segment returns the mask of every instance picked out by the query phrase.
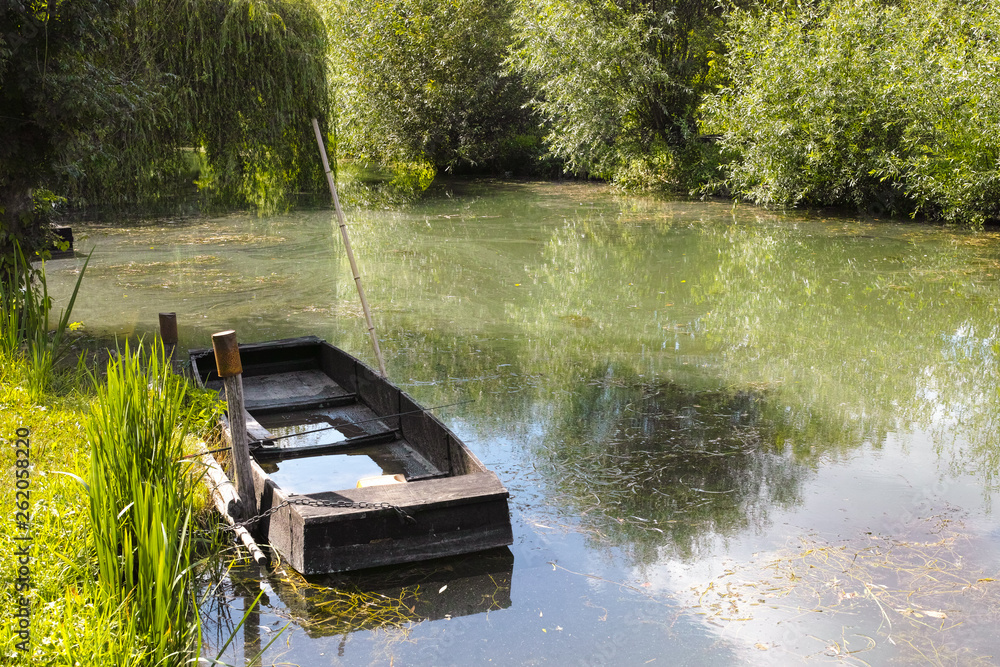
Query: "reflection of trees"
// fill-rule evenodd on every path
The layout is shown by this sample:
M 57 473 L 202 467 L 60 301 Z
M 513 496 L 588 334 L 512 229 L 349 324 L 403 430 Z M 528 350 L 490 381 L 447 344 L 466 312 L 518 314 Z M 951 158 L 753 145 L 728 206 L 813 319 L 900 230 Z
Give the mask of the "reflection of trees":
M 777 429 L 760 417 L 766 398 L 750 392 L 692 392 L 671 383 L 646 383 L 619 368 L 607 368 L 568 398 L 541 450 L 536 452 L 554 489 L 555 499 L 576 511 L 595 540 L 626 548 L 639 564 L 656 560 L 662 547 L 669 547 L 683 557 L 691 556 L 703 539 L 765 525 L 770 508 L 797 503 L 799 484 L 808 469 L 785 455 L 775 444 Z
M 501 427 L 509 432 L 520 424 L 525 427 L 526 416 L 531 414 L 533 403 L 539 399 L 537 389 L 541 381 L 521 343 L 457 334 L 453 332 L 425 331 L 406 335 L 404 348 L 393 361 L 390 372 L 398 384 L 425 406 L 449 405 L 459 401 L 473 401 L 467 405 L 455 406 L 441 413 L 447 416 L 462 415 L 473 420 L 478 431 L 489 439 Z
M 997 457 L 993 440 L 999 405 L 994 374 L 999 350 L 994 281 L 985 282 L 982 274 L 995 269 L 996 259 L 969 236 L 941 231 L 910 237 L 856 238 L 857 227 L 811 226 L 814 237 L 789 227 L 757 224 L 706 231 L 705 243 L 723 248 L 719 265 L 704 267 L 700 294 L 709 310 L 703 320 L 729 381 L 737 387 L 760 382 L 776 387 L 776 396 L 804 421 L 821 414 L 825 422 L 841 425 L 841 433 L 823 445 L 851 448 L 867 440 L 879 447 L 886 432 L 917 427 L 936 431 L 940 448 L 946 448 L 957 434 L 971 442 L 971 451 L 951 453 L 964 469 L 969 461 L 958 461 L 973 452 L 981 477 L 991 481 Z
M 633 213 L 623 208 L 618 219 L 609 221 L 593 214 L 566 219 L 552 229 L 530 276 L 531 298 L 509 303 L 506 312 L 508 320 L 519 324 L 528 334 L 532 355 L 547 374 L 568 375 L 578 379 L 580 363 L 620 362 L 639 366 L 647 376 L 675 375 L 686 372 L 678 362 L 686 355 L 703 353 L 704 341 L 698 320 L 701 313 L 691 305 L 689 284 L 697 273 L 691 260 L 698 256 L 700 236 L 688 229 L 694 222 L 678 211 L 676 216 L 664 213 L 644 226 L 629 222 Z M 684 381 L 705 382 L 702 373 L 685 373 Z

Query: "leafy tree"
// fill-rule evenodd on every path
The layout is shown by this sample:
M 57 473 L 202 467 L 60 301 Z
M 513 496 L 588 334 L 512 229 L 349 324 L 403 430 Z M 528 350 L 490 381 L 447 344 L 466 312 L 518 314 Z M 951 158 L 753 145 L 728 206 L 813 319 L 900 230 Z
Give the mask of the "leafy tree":
M 537 154 L 540 143 L 537 123 L 523 107 L 528 97 L 519 76 L 506 71 L 503 61 L 512 36 L 510 22 L 512 7 L 510 0 L 329 0 L 326 5 L 333 48 L 334 75 L 337 81 L 339 146 L 343 154 L 384 164 L 413 163 L 451 171 L 476 170 L 513 171 Z
M 736 195 L 764 205 L 838 205 L 894 214 L 918 213 L 977 226 L 1000 216 L 1000 181 L 997 170 L 1000 153 L 1000 74 L 996 66 L 996 45 L 1000 35 L 1000 2 L 968 3 L 961 0 L 901 0 L 879 4 L 857 0 L 814 0 L 807 2 L 785 2 L 759 10 L 734 12 L 727 37 L 728 53 L 720 68 L 730 83 L 706 103 L 708 129 L 721 133 L 728 158 L 723 183 Z
M 549 126 L 545 140 L 553 154 L 565 160 L 570 171 L 607 178 L 631 185 L 688 181 L 692 175 L 685 173 L 705 157 L 698 140 L 697 114 L 702 95 L 710 89 L 712 56 L 720 47 L 717 38 L 723 27 L 723 7 L 715 0 L 520 0 L 514 19 L 518 41 L 510 61 L 514 68 L 525 76 L 535 95 L 532 102 Z
M 100 54 L 113 40 L 116 19 L 126 4 L 123 0 L 81 0 L 45 3 L 25 0 L 9 0 L 0 9 L 0 186 L 0 257 L 8 271 L 14 254 L 14 243 L 19 240 L 28 251 L 41 247 L 45 241 L 46 210 L 36 205 L 35 190 L 56 175 L 60 148 L 73 140 L 79 131 L 96 126 L 116 109 L 126 106 L 126 99 L 112 72 L 101 63 L 88 60 L 86 54 Z
M 46 191 L 69 194 L 76 203 L 132 204 L 171 194 L 189 155 L 203 153 L 213 179 L 206 182 L 221 201 L 273 207 L 291 190 L 322 185 L 309 119 L 327 117 L 326 36 L 322 20 L 309 0 L 27 0 L 6 2 L 0 10 L 0 207 L 0 255 L 10 257 L 14 240 L 33 251 L 44 245 Z
M 326 190 L 310 119 L 327 117 L 329 105 L 326 62 L 328 45 L 324 22 L 310 0 L 141 0 L 138 16 L 148 15 L 153 18 L 138 28 L 157 70 L 170 80 L 168 105 L 183 109 L 181 119 L 186 125 L 181 145 L 202 147 L 215 177 L 215 189 L 225 202 L 247 202 L 264 209 L 280 204 L 287 193 L 304 189 Z

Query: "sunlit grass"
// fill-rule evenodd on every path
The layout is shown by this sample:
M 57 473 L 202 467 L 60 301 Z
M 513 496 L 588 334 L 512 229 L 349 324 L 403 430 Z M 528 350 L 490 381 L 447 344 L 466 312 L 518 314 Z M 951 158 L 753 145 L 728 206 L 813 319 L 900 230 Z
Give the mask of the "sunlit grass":
M 205 491 L 190 463 L 182 460 L 187 432 L 214 421 L 218 401 L 193 388 L 172 372 L 159 342 L 145 352 L 127 346 L 108 365 L 107 374 L 86 375 L 81 367 L 57 373 L 50 364 L 52 347 L 28 343 L 21 334 L 4 339 L 19 342 L 0 349 L 0 435 L 10 447 L 10 459 L 0 476 L 3 507 L 15 506 L 14 433 L 29 432 L 30 512 L 30 649 L 18 648 L 17 617 L 19 591 L 11 584 L 0 593 L 0 665 L 188 665 L 199 656 L 200 637 L 193 578 L 200 559 L 214 555 L 215 539 L 194 533 L 205 508 Z M 0 580 L 16 582 L 26 531 L 15 523 L 13 511 L 5 512 L 5 530 L 0 532 Z M 8 312 L 2 327 L 13 323 Z
M 111 600 L 96 584 L 93 574 L 88 498 L 84 488 L 75 478 L 60 473 L 86 477 L 88 458 L 82 427 L 88 397 L 75 393 L 57 397 L 48 392 L 36 400 L 28 394 L 29 363 L 25 358 L 0 355 L 0 431 L 13 456 L 13 437 L 19 427 L 30 431 L 30 533 L 33 539 L 30 554 L 31 586 L 31 651 L 18 651 L 15 618 L 18 594 L 13 585 L 5 585 L 0 592 L 0 664 L 23 665 L 140 665 L 144 651 L 139 643 L 134 618 L 127 608 Z M 5 530 L 0 531 L 0 581 L 15 582 L 19 565 L 17 534 L 12 513 L 4 512 Z M 6 509 L 14 506 L 15 467 L 8 462 L 0 477 L 0 501 Z

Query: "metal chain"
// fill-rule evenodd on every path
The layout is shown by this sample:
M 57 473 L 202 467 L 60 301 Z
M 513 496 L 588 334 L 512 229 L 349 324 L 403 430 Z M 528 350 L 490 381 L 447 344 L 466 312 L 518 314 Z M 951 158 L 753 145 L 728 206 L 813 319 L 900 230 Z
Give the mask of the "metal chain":
M 399 507 L 385 502 L 375 503 L 363 501 L 347 501 L 321 500 L 309 498 L 292 498 L 246 520 L 238 522 L 231 526 L 224 526 L 224 530 L 232 530 L 236 527 L 246 527 L 272 515 L 282 508 L 293 505 L 316 507 L 350 508 L 359 509 L 393 509 L 399 517 L 401 523 L 416 523 L 415 518 Z

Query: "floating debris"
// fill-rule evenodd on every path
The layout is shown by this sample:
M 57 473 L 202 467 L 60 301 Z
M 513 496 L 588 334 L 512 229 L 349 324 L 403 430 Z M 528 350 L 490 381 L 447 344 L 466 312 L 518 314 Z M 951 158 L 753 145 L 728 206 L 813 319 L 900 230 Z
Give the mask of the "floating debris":
M 992 578 L 965 564 L 955 545 L 965 538 L 961 523 L 941 514 L 924 520 L 904 534 L 920 536 L 910 539 L 865 533 L 849 540 L 833 541 L 807 536 L 768 558 L 727 569 L 719 578 L 689 588 L 687 605 L 710 625 L 757 642 L 756 647 L 771 646 L 775 629 L 781 627 L 786 639 L 782 648 L 805 658 L 813 654 L 807 642 L 819 640 L 823 645 L 820 652 L 830 657 L 853 658 L 849 664 L 867 664 L 875 658 L 860 655 L 872 652 L 881 662 L 887 655 L 937 664 L 990 664 L 991 656 L 975 655 L 965 648 L 964 638 L 991 631 L 1000 616 L 1000 589 Z M 801 644 L 793 648 L 788 638 L 792 633 Z M 838 632 L 838 636 L 822 636 L 823 632 Z

